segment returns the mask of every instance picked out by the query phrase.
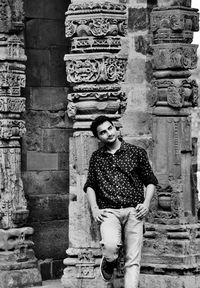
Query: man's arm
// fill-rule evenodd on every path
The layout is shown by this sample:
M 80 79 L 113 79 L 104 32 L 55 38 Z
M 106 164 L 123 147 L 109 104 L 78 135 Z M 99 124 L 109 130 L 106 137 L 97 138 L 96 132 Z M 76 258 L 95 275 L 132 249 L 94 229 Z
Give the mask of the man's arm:
M 150 205 L 150 203 L 153 197 L 155 190 L 155 185 L 153 184 L 148 184 L 146 188 L 145 199 L 143 203 L 137 205 L 136 207 L 137 215 L 136 213 L 136 218 L 142 218 L 146 216 L 149 211 Z
M 97 204 L 95 191 L 90 187 L 87 187 L 87 196 L 88 200 L 92 213 L 93 217 L 95 221 L 102 222 L 104 221 L 104 217 L 106 217 L 106 209 L 99 209 L 98 205 Z

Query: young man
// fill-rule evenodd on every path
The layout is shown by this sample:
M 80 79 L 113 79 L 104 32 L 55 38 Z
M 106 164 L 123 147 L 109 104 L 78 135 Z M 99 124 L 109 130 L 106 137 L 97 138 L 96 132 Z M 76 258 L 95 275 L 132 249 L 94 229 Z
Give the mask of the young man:
M 101 275 L 106 282 L 112 280 L 113 271 L 116 266 L 119 250 L 122 244 L 125 252 L 125 273 L 124 278 L 125 284 L 125 288 L 138 288 L 142 244 L 143 240 L 143 219 L 149 211 L 150 203 L 153 196 L 157 180 L 152 170 L 148 160 L 146 151 L 139 147 L 132 145 L 120 140 L 117 135 L 117 131 L 110 118 L 103 116 L 99 116 L 91 123 L 91 129 L 94 135 L 105 145 L 93 153 L 90 160 L 88 176 L 83 190 L 87 193 L 88 199 L 94 219 L 100 223 L 101 242 L 103 255 L 100 268 Z M 144 184 L 146 187 L 146 192 L 144 196 Z

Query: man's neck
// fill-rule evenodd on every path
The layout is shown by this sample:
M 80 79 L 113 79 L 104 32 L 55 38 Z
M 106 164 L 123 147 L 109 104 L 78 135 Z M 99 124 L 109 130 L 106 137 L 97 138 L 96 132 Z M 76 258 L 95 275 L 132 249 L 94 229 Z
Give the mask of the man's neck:
M 106 145 L 107 152 L 114 154 L 120 147 L 121 145 L 121 141 L 117 138 L 115 142 L 107 144 Z

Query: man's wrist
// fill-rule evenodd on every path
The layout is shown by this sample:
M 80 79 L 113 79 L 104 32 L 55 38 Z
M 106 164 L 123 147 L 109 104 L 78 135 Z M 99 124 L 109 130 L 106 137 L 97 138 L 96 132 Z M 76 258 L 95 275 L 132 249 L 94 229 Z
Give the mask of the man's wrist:
M 97 209 L 98 209 L 100 208 L 96 205 L 95 205 L 91 207 L 92 212 L 93 211 Z

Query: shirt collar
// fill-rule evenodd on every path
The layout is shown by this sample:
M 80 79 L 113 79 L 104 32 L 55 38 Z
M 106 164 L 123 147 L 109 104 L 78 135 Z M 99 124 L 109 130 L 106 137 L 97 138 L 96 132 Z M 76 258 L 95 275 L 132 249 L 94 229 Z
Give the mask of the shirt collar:
M 128 149 L 128 146 L 126 142 L 121 138 L 119 139 L 121 142 L 121 144 L 120 148 L 115 152 L 118 153 L 119 153 Z M 105 145 L 104 146 L 100 148 L 100 152 L 104 154 L 105 152 L 105 154 L 109 154 L 109 151 L 108 153 Z

